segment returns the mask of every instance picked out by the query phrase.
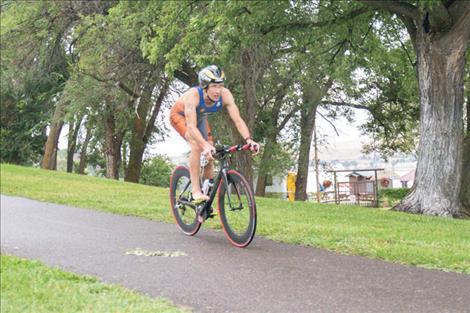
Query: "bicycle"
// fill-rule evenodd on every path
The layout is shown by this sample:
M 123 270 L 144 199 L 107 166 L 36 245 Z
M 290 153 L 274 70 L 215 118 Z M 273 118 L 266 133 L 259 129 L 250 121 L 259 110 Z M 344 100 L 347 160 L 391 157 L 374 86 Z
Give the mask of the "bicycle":
M 170 185 L 170 199 L 172 211 L 176 223 L 186 235 L 193 236 L 198 232 L 202 224 L 206 219 L 214 217 L 212 205 L 217 193 L 218 196 L 218 213 L 223 230 L 229 241 L 234 245 L 241 248 L 248 246 L 254 237 L 256 229 L 256 205 L 252 189 L 242 174 L 235 170 L 229 169 L 230 161 L 230 155 L 235 152 L 250 150 L 250 144 L 245 145 L 225 146 L 216 148 L 215 159 L 220 161 L 220 168 L 214 179 L 213 184 L 206 192 L 210 199 L 198 205 L 192 204 L 191 185 L 189 169 L 184 166 L 178 166 L 172 173 Z

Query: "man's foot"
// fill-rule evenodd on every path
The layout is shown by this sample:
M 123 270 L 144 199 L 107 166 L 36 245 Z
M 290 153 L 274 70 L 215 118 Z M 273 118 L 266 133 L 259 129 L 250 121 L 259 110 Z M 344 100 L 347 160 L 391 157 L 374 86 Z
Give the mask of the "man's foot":
M 196 205 L 204 203 L 204 202 L 209 200 L 209 198 L 208 196 L 201 193 L 199 194 L 193 194 L 193 200 L 191 202 Z

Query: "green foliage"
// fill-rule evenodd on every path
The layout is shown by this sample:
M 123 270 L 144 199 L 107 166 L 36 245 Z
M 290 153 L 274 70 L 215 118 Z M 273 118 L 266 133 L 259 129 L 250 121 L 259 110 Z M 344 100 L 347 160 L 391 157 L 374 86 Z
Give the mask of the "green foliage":
M 3 72 L 2 75 L 1 88 L 2 92 L 1 97 L 1 111 L 0 116 L 1 120 L 0 129 L 0 158 L 1 162 L 5 162 L 19 164 L 29 164 L 38 162 L 41 157 L 46 138 L 44 133 L 47 116 L 43 105 L 38 101 L 41 95 L 41 91 L 26 95 L 21 94 L 19 91 L 15 91 L 7 77 L 7 73 Z M 45 84 L 46 89 L 48 84 Z
M 379 198 L 383 197 L 387 197 L 396 200 L 400 200 L 403 198 L 409 193 L 410 189 L 408 188 L 385 188 L 383 189 L 379 189 Z
M 281 174 L 292 165 L 298 151 L 302 103 L 300 86 L 305 85 L 324 93 L 321 98 L 325 102 L 341 102 L 364 105 L 371 113 L 371 118 L 362 129 L 375 139 L 367 150 L 380 150 L 386 156 L 398 151 L 411 152 L 415 146 L 418 114 L 417 88 L 410 43 L 398 18 L 369 11 L 349 19 L 342 16 L 363 6 L 360 2 L 341 1 L 115 1 L 92 3 L 75 1 L 11 2 L 2 7 L 2 105 L 1 160 L 18 163 L 37 162 L 44 146 L 45 130 L 57 100 L 67 101 L 67 119 L 72 120 L 77 114 L 96 125 L 90 161 L 103 165 L 103 148 L 106 119 L 113 118 L 116 125 L 116 134 L 131 130 L 139 102 L 128 90 L 138 94 L 143 85 L 164 69 L 170 77 L 186 63 L 196 70 L 210 63 L 217 63 L 226 70 L 228 77 L 226 85 L 230 88 L 245 120 L 254 120 L 251 133 L 273 157 L 267 162 L 255 161 L 260 172 L 272 175 Z M 322 114 L 333 120 L 342 114 L 352 120 L 352 109 L 347 106 L 322 106 Z M 226 119 L 217 119 L 213 124 L 217 138 L 226 143 L 233 140 Z M 418 2 L 427 8 L 437 1 L 429 0 Z M 107 6 L 107 10 L 94 10 L 95 6 Z M 250 101 L 254 103 L 255 108 L 247 108 Z M 126 92 L 119 84 L 129 87 Z M 254 94 L 248 93 L 254 85 Z
M 119 286 L 101 283 L 97 278 L 62 271 L 57 268 L 50 268 L 37 261 L 33 261 L 6 255 L 1 255 L 1 308 L 2 312 L 20 313 L 25 312 L 45 313 L 52 312 L 62 313 L 79 312 L 147 312 L 189 312 L 184 308 L 175 307 L 167 300 L 150 298 Z
M 370 28 L 347 58 L 347 71 L 353 75 L 344 76 L 342 89 L 348 96 L 352 103 L 359 104 L 369 111 L 369 119 L 362 127 L 363 133 L 372 137 L 373 141 L 364 147 L 365 152 L 379 151 L 385 159 L 398 152 L 413 153 L 417 143 L 419 123 L 419 100 L 418 83 L 416 77 L 416 60 L 410 40 L 402 23 L 398 18 L 376 14 L 370 22 Z
M 254 160 L 254 165 L 260 169 L 260 175 L 281 176 L 285 176 L 289 170 L 295 166 L 295 160 L 292 156 L 292 152 L 286 146 L 281 143 L 275 143 L 268 147 L 264 147 L 265 149 L 269 149 L 269 158 L 263 161 L 261 153 L 257 155 Z
M 69 75 L 67 65 L 69 58 L 66 54 L 63 45 L 62 37 L 72 17 L 64 14 L 65 6 L 61 3 L 31 2 L 10 2 L 1 13 L 1 36 L 2 40 L 1 53 L 1 118 L 0 157 L 2 161 L 20 164 L 26 164 L 37 163 L 42 155 L 46 137 L 46 127 L 52 115 L 54 105 L 57 101 Z
M 384 204 L 386 207 L 390 207 L 396 204 L 400 201 L 409 193 L 410 189 L 408 188 L 381 188 L 378 192 L 379 202 Z
M 140 180 L 140 183 L 147 185 L 162 187 L 170 187 L 170 178 L 172 171 L 174 167 L 166 156 L 158 155 L 144 161 L 142 165 Z

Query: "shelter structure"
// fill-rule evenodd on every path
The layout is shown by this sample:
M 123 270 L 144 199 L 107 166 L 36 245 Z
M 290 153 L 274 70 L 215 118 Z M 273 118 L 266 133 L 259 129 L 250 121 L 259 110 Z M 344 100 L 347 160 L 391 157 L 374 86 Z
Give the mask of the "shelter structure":
M 374 168 L 372 169 L 335 170 L 329 171 L 333 173 L 334 179 L 334 201 L 336 204 L 347 203 L 368 206 L 378 207 L 379 202 L 378 199 L 378 171 L 383 171 L 383 168 Z M 346 176 L 349 181 L 338 181 L 338 172 L 352 172 Z M 373 172 L 372 176 L 365 175 L 366 173 L 370 173 Z

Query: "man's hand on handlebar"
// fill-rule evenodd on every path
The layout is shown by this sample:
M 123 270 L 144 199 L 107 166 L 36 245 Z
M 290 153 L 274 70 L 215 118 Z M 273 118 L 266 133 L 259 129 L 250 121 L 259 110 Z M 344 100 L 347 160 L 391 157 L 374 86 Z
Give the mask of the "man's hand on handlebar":
M 260 145 L 250 138 L 245 142 L 250 145 L 250 151 L 254 152 L 253 153 L 253 155 L 257 155 L 260 151 Z
M 214 158 L 213 156 L 216 152 L 216 150 L 214 146 L 207 142 L 204 146 L 203 149 L 202 153 L 208 161 L 210 161 L 214 160 Z

